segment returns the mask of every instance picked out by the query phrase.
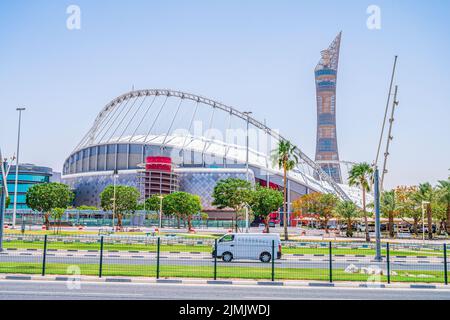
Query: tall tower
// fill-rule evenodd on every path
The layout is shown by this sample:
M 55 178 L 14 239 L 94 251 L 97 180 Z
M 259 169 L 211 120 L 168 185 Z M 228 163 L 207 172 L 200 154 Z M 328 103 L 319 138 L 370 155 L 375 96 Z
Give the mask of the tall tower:
M 330 175 L 337 183 L 342 183 L 342 179 L 340 166 L 337 162 L 339 159 L 336 130 L 336 86 L 341 38 L 342 32 L 337 35 L 337 36 L 328 49 L 321 51 L 322 57 L 315 69 L 316 92 L 317 100 L 317 124 L 316 159 L 324 171 Z

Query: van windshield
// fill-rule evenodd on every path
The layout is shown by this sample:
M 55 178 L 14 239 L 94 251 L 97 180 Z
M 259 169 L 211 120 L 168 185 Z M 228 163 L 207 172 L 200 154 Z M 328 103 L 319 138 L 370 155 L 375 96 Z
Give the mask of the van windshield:
M 222 237 L 219 241 L 220 242 L 229 242 L 234 240 L 234 235 L 226 235 Z

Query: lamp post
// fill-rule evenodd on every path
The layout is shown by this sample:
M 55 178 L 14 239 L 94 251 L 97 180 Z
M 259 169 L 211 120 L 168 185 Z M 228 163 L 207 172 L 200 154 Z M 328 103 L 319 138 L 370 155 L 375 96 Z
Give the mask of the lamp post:
M 247 117 L 246 137 L 246 180 L 249 181 L 249 123 L 250 115 L 253 113 L 249 111 L 245 111 L 247 112 L 243 112 Z
M 249 233 L 249 210 L 248 205 L 247 203 L 245 207 L 246 215 L 246 233 Z
M 376 255 L 374 260 L 377 261 L 382 261 L 381 250 L 381 242 L 380 221 L 380 202 L 379 181 L 379 171 L 377 166 L 375 166 L 374 175 L 374 194 L 375 216 L 375 225 L 376 247 Z
M 0 187 L 0 252 L 4 251 L 3 250 L 3 231 L 4 221 L 5 201 L 6 197 L 5 196 L 5 189 L 3 185 L 3 183 Z
M 16 162 L 15 185 L 14 194 L 14 196 L 13 215 L 12 220 L 12 226 L 13 230 L 15 228 L 16 220 L 17 205 L 18 197 L 17 199 L 18 188 L 18 184 L 19 164 L 19 159 L 20 145 L 21 125 L 21 117 L 22 111 L 23 111 L 27 110 L 24 108 L 17 108 L 15 109 L 19 112 L 18 133 L 17 145 Z
M 253 112 L 247 111 L 242 113 L 247 116 L 246 129 L 246 181 L 249 182 L 249 122 L 250 116 Z M 246 233 L 250 232 L 249 231 L 249 210 L 248 205 L 245 206 L 246 216 Z M 237 220 L 236 223 L 237 225 Z
M 116 205 L 116 180 L 118 176 L 118 173 L 117 169 L 115 169 L 113 175 L 113 210 L 112 227 L 112 232 L 114 232 L 115 227 L 114 223 L 115 219 Z
M 2 173 L 2 183 L 0 187 L 0 252 L 4 251 L 3 250 L 3 237 L 4 217 L 5 208 L 7 189 L 7 185 L 4 172 L 6 168 L 6 164 L 1 157 L 1 150 L 0 152 L 0 165 Z
M 422 238 L 423 244 L 425 241 L 425 232 L 424 225 L 425 225 L 424 221 L 425 217 L 425 209 L 424 205 L 427 205 L 431 203 L 428 201 L 422 201 L 421 205 L 422 209 Z M 430 230 L 427 231 L 430 232 Z
M 159 218 L 159 223 L 158 232 L 159 234 L 162 227 L 162 210 L 163 198 L 165 198 L 161 195 L 159 195 L 158 198 L 160 199 L 160 203 Z

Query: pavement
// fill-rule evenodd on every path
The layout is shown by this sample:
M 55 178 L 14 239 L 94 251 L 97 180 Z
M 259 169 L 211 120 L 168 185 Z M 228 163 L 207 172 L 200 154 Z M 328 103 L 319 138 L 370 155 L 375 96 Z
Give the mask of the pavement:
M 187 284 L 183 283 L 156 283 L 122 282 L 92 282 L 82 281 L 78 283 L 72 281 L 24 280 L 8 279 L 10 280 L 0 280 L 0 300 L 133 300 L 237 300 L 257 300 L 266 301 L 295 299 L 296 300 L 343 300 L 347 299 L 358 300 L 368 299 L 373 300 L 450 300 L 450 290 L 444 288 L 418 287 L 414 288 L 408 287 L 347 287 L 337 286 L 333 287 L 317 286 L 292 286 L 247 284 L 247 285 L 214 284 L 194 283 Z

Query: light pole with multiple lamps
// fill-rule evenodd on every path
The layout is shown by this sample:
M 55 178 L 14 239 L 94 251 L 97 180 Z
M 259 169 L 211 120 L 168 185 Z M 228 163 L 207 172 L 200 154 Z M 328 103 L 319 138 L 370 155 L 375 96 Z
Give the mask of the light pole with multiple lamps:
M 164 196 L 160 195 L 157 197 L 160 199 L 160 203 L 159 218 L 159 222 L 158 233 L 159 235 L 162 227 L 162 210 L 163 200 Z
M 113 173 L 113 198 L 110 200 L 113 200 L 113 209 L 112 226 L 112 231 L 114 234 L 115 228 L 115 221 L 116 203 L 116 180 L 118 177 L 118 172 L 116 168 Z
M 253 113 L 250 111 L 243 112 L 243 114 L 247 116 L 246 136 L 246 181 L 249 182 L 249 125 L 250 115 Z M 246 216 L 246 233 L 250 232 L 249 231 L 249 210 L 248 205 L 245 206 Z M 236 223 L 237 225 L 237 220 Z
M 374 260 L 377 261 L 382 261 L 381 248 L 381 239 L 380 216 L 380 200 L 379 177 L 379 170 L 377 166 L 375 164 L 374 175 L 374 196 L 375 218 L 375 225 L 376 247 L 376 254 Z
M 2 153 L 0 148 L 0 167 L 2 184 L 0 186 L 0 253 L 3 249 L 3 233 L 4 221 L 6 206 L 6 201 L 9 196 L 7 185 L 7 177 L 9 174 L 10 169 L 10 165 L 7 158 L 3 158 Z M 11 157 L 10 160 L 12 162 L 14 161 L 14 157 Z
M 0 169 L 2 172 L 2 183 L 0 186 L 0 252 L 4 251 L 3 250 L 3 235 L 4 219 L 5 205 L 6 203 L 7 185 L 5 177 L 6 163 L 7 162 L 4 163 L 2 158 L 1 157 L 1 150 L 0 152 L 0 164 L 1 168 Z
M 19 159 L 20 145 L 21 125 L 21 117 L 22 111 L 23 111 L 27 110 L 24 108 L 17 108 L 15 109 L 19 112 L 18 133 L 17 145 L 16 162 L 15 182 L 14 195 L 13 213 L 12 220 L 12 227 L 14 230 L 16 223 L 17 204 L 18 200 L 17 198 L 18 190 L 18 185 L 19 165 Z

